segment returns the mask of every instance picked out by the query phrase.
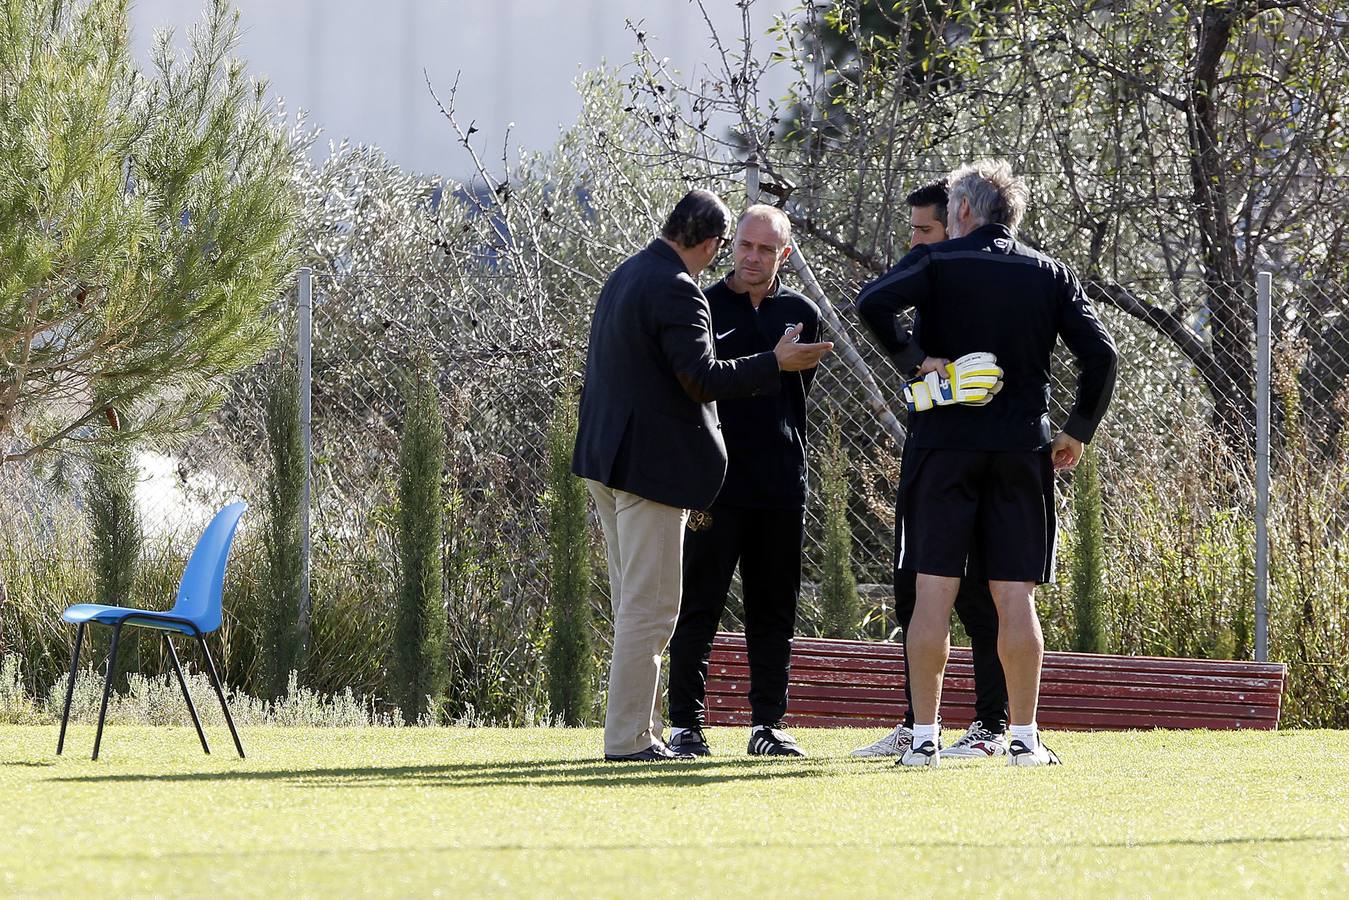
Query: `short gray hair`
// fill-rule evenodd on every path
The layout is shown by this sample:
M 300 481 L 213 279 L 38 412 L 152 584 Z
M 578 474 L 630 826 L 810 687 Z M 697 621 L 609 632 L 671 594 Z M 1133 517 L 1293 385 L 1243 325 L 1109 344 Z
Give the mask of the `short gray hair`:
M 767 204 L 758 203 L 748 206 L 741 215 L 737 223 L 737 227 L 747 219 L 754 218 L 769 222 L 774 228 L 784 247 L 791 243 L 791 224 L 788 215 L 780 208 Z
M 958 210 L 962 199 L 968 202 L 973 218 L 980 224 L 1002 224 L 1015 234 L 1029 201 L 1029 191 L 1024 181 L 1015 175 L 1009 162 L 1001 159 L 982 159 L 958 168 L 948 176 L 950 210 Z

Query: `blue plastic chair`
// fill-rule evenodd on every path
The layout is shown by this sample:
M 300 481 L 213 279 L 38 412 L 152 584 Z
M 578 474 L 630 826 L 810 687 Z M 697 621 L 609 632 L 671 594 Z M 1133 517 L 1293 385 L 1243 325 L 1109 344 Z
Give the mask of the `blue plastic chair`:
M 78 625 L 57 750 L 58 756 L 62 752 L 73 695 L 81 646 L 86 625 L 93 623 L 110 626 L 113 630 L 103 694 L 92 758 L 98 759 L 122 626 L 129 625 L 160 630 L 204 751 L 209 755 L 210 749 L 186 684 L 177 654 L 169 637 L 171 632 L 195 637 L 200 646 L 212 684 L 219 699 L 239 756 L 243 758 L 245 754 L 226 701 L 219 677 L 204 637 L 218 629 L 222 621 L 222 589 L 226 562 L 240 519 L 247 507 L 245 503 L 239 502 L 225 507 L 209 523 L 189 558 L 180 582 L 174 607 L 166 612 L 96 604 L 78 604 L 68 607 L 62 614 L 62 620 Z

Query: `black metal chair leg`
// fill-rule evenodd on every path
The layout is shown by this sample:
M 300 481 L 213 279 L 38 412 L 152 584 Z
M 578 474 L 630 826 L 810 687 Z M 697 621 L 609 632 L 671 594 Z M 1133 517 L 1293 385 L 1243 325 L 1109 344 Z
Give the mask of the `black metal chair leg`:
M 189 692 L 176 651 L 169 636 L 168 632 L 163 632 L 163 640 L 167 647 L 171 661 L 185 700 L 204 751 L 209 755 L 211 751 L 204 735 L 202 725 Z
M 197 630 L 196 635 L 206 662 L 207 670 L 222 707 L 228 726 L 240 757 L 245 759 L 245 754 L 225 697 L 218 674 L 215 667 L 203 634 Z
M 107 670 L 95 741 L 92 756 L 92 760 L 97 760 L 99 753 L 103 728 L 113 680 L 116 670 L 116 663 L 120 634 L 123 623 L 119 621 L 113 628 L 113 633 L 107 665 Z
M 69 714 L 71 708 L 80 652 L 86 625 L 82 622 L 77 625 L 77 634 L 72 654 L 72 658 L 67 690 L 58 742 L 57 755 L 62 755 Z

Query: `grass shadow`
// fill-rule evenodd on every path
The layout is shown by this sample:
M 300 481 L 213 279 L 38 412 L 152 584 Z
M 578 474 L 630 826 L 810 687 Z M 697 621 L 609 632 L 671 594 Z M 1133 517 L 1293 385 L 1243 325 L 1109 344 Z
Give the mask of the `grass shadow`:
M 767 763 L 761 760 L 739 759 L 646 763 L 613 763 L 590 760 L 551 759 L 500 763 L 454 763 L 418 766 L 350 767 L 157 774 L 153 773 L 125 773 L 58 777 L 50 781 L 75 783 L 281 781 L 335 787 L 385 787 L 414 782 L 420 787 L 477 787 L 520 784 L 569 787 L 694 786 L 746 779 L 813 778 L 826 771 L 822 765 Z
M 646 843 L 597 843 L 531 844 L 524 842 L 454 845 L 420 845 L 413 847 L 275 848 L 240 850 L 201 849 L 167 853 L 115 852 L 101 851 L 81 855 L 81 859 L 98 861 L 157 860 L 161 859 L 314 856 L 359 856 L 374 857 L 430 853 L 493 853 L 655 852 L 667 853 L 682 849 L 707 849 L 708 843 L 701 841 L 662 843 L 657 846 Z M 1210 839 L 1183 839 L 1131 842 L 1061 841 L 1057 840 L 1034 843 L 999 841 L 914 840 L 907 847 L 916 850 L 1001 850 L 1022 851 L 1034 849 L 1102 849 L 1143 850 L 1176 847 L 1203 847 L 1280 845 L 1306 843 L 1341 843 L 1349 840 L 1349 836 L 1309 835 L 1294 837 L 1237 837 Z M 716 849 L 753 851 L 778 850 L 786 852 L 821 850 L 874 849 L 874 842 L 804 840 L 785 836 L 775 840 L 737 840 L 716 842 Z

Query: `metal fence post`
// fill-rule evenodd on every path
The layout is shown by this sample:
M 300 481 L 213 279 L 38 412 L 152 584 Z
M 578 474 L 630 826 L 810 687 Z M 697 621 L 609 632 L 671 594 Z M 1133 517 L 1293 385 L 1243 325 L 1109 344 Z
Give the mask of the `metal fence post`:
M 1270 485 L 1269 461 L 1270 450 L 1271 342 L 1271 272 L 1262 272 L 1257 274 L 1256 379 L 1256 450 L 1255 587 L 1255 659 L 1262 662 L 1268 660 L 1268 592 L 1269 570 L 1268 516 Z
M 300 397 L 300 420 L 304 457 L 304 477 L 301 504 L 301 532 L 302 550 L 300 598 L 297 624 L 300 636 L 302 658 L 309 651 L 311 614 L 310 571 L 311 544 L 310 524 L 312 465 L 311 390 L 312 312 L 313 291 L 311 267 L 302 267 L 298 274 L 297 287 L 298 327 L 297 331 Z

